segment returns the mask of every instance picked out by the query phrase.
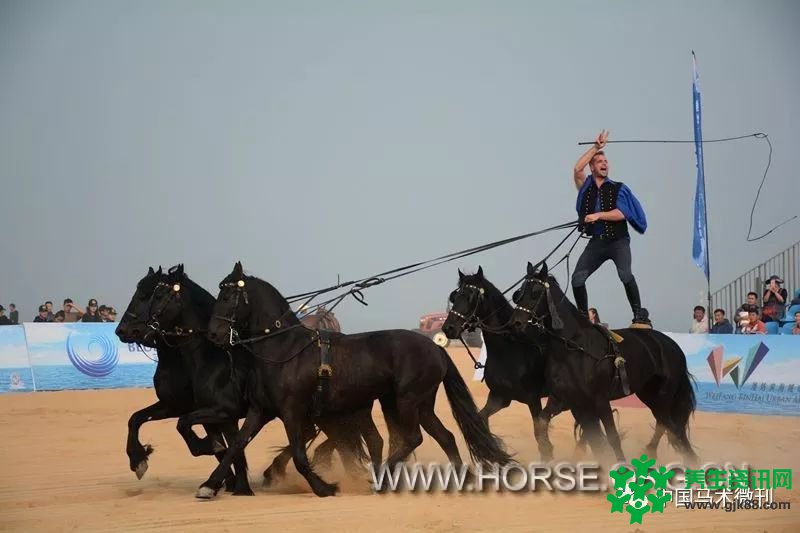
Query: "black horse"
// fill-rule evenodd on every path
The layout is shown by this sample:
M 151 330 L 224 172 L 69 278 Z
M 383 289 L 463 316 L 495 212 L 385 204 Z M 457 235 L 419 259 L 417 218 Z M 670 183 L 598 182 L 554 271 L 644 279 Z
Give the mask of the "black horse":
M 214 297 L 189 278 L 180 264 L 170 270 L 166 280 L 159 282 L 149 303 L 150 331 L 164 342 L 177 348 L 190 371 L 195 399 L 195 409 L 181 416 L 178 423 L 179 430 L 188 435 L 192 434 L 191 427 L 196 424 L 222 424 L 226 425 L 225 437 L 228 443 L 232 442 L 238 430 L 237 421 L 245 416 L 248 404 L 245 393 L 252 359 L 244 347 L 228 346 L 223 349 L 208 339 L 205 329 L 211 318 L 215 302 Z M 322 445 L 321 462 L 327 462 L 335 446 L 342 456 L 348 471 L 353 471 L 368 457 L 362 448 L 362 427 L 379 441 L 377 449 L 371 450 L 380 462 L 382 447 L 382 439 L 371 418 L 370 409 L 358 412 L 346 420 L 317 420 L 319 425 L 331 439 Z M 264 480 L 267 485 L 284 475 L 291 453 L 284 449 L 264 473 Z M 237 473 L 246 471 L 245 455 L 241 452 L 233 463 Z M 304 442 L 312 441 L 318 434 L 312 423 L 305 428 Z
M 569 406 L 597 455 L 603 448 L 598 418 L 603 422 L 608 439 L 620 460 L 624 460 L 609 401 L 634 393 L 649 407 L 657 422 L 655 432 L 646 449 L 648 456 L 655 457 L 658 443 L 666 430 L 671 445 L 693 463 L 697 458 L 688 439 L 688 421 L 695 408 L 695 395 L 684 352 L 674 341 L 659 331 L 648 329 L 624 329 L 614 331 L 624 339 L 615 347 L 607 333 L 590 323 L 566 297 L 554 277 L 548 275 L 546 262 L 538 272 L 529 262 L 526 277 L 513 299 L 517 306 L 511 317 L 512 325 L 520 331 L 532 326 L 545 347 L 544 352 L 548 358 L 547 373 L 548 388 Z
M 506 464 L 511 460 L 479 414 L 467 387 L 447 353 L 427 338 L 407 330 L 390 330 L 348 335 L 332 332 L 328 340 L 320 337 L 319 332 L 305 328 L 295 316 L 287 302 L 273 286 L 257 278 L 243 274 L 242 264 L 237 262 L 232 272 L 220 284 L 220 292 L 209 329 L 209 337 L 220 344 L 235 339 L 243 326 L 254 355 L 252 372 L 248 387 L 251 405 L 241 432 L 220 465 L 198 491 L 197 497 L 211 498 L 220 488 L 232 456 L 242 450 L 265 423 L 277 417 L 283 421 L 292 451 L 295 466 L 319 497 L 336 494 L 337 486 L 321 480 L 309 463 L 302 435 L 314 414 L 311 405 L 318 405 L 324 413 L 346 413 L 366 407 L 379 399 L 390 433 L 389 468 L 393 468 L 411 454 L 423 440 L 420 425 L 438 442 L 456 468 L 462 464 L 454 436 L 441 422 L 433 410 L 439 385 L 443 384 L 456 421 L 464 436 L 472 458 L 479 462 Z M 323 361 L 320 345 L 329 343 L 327 363 Z
M 138 283 L 135 291 L 116 329 L 116 334 L 123 343 L 136 343 L 156 349 L 158 360 L 153 379 L 154 390 L 158 399 L 155 403 L 132 414 L 128 422 L 128 434 L 126 452 L 129 458 L 130 468 L 140 480 L 148 470 L 148 458 L 153 450 L 152 445 L 142 445 L 139 439 L 139 432 L 142 425 L 149 421 L 177 418 L 196 409 L 191 372 L 177 347 L 164 344 L 156 344 L 156 339 L 148 335 L 147 316 L 151 299 L 158 283 L 167 280 L 161 268 L 156 271 L 151 267 L 148 272 Z M 221 433 L 215 425 L 204 425 L 208 437 L 202 439 L 192 432 L 179 431 L 193 455 L 216 455 L 220 461 L 224 455 L 223 450 L 214 451 L 214 442 L 222 442 Z M 226 473 L 226 489 L 233 492 L 235 484 L 233 473 L 228 469 Z
M 549 421 L 567 407 L 546 390 L 546 358 L 535 335 L 529 330 L 519 332 L 510 328 L 510 324 L 513 308 L 500 291 L 486 279 L 480 266 L 476 274 L 466 275 L 459 270 L 458 286 L 449 296 L 452 307 L 441 330 L 451 339 L 459 339 L 465 330 L 476 327 L 481 328 L 486 346 L 487 357 L 484 369 L 484 378 L 489 390 L 488 399 L 480 414 L 488 422 L 488 418 L 516 401 L 527 405 L 533 420 L 534 433 L 543 461 L 550 461 L 553 457 L 553 447 L 548 434 Z M 548 395 L 547 406 L 542 410 L 541 399 Z M 579 447 L 585 447 L 585 441 L 580 439 Z

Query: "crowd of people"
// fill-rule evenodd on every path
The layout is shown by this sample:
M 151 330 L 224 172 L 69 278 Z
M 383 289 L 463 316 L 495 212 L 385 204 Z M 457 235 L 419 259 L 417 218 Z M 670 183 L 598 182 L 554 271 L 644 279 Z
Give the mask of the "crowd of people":
M 790 301 L 788 290 L 782 286 L 784 281 L 778 276 L 773 275 L 765 283 L 765 289 L 760 299 L 758 293 L 752 291 L 747 294 L 745 302 L 737 308 L 732 321 L 727 318 L 725 310 L 718 308 L 714 310 L 713 323 L 709 330 L 705 307 L 700 305 L 694 307 L 691 333 L 734 334 L 767 334 L 769 329 L 778 332 L 778 328 L 768 328 L 767 324 L 772 322 L 776 325 L 789 323 L 791 327 L 784 325 L 784 334 L 800 335 L 800 312 L 797 308 L 800 304 L 800 290 L 794 296 Z
M 32 322 L 38 323 L 47 322 L 59 323 L 90 322 L 98 323 L 103 322 L 117 322 L 117 312 L 112 306 L 98 305 L 98 301 L 93 298 L 88 301 L 85 309 L 75 304 L 70 297 L 63 300 L 62 309 L 54 312 L 53 302 L 48 300 L 39 306 L 37 314 L 33 317 Z M 7 316 L 5 306 L 0 305 L 0 325 L 15 325 L 20 324 L 19 313 L 14 303 L 10 303 Z

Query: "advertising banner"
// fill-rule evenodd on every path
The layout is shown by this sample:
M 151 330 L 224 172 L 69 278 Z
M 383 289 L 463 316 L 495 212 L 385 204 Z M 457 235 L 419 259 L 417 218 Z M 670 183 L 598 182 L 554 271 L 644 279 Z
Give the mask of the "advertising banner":
M 155 359 L 155 353 L 141 351 L 137 346 L 121 343 L 114 333 L 117 323 L 24 323 L 28 354 L 37 390 L 61 390 L 151 387 L 155 364 L 147 355 Z

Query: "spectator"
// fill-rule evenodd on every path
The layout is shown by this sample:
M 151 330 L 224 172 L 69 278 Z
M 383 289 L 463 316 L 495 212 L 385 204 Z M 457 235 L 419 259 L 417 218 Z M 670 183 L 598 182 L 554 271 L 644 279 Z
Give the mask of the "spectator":
M 734 329 L 732 324 L 730 322 L 725 316 L 725 311 L 719 308 L 714 310 L 714 323 L 711 328 L 710 333 L 715 334 L 732 334 Z
M 0 306 L 0 326 L 11 325 L 13 325 L 12 321 L 8 318 L 10 317 L 5 316 L 5 309 L 1 304 Z
M 44 305 L 46 306 L 47 310 L 47 321 L 51 323 L 54 319 L 53 306 L 53 302 L 48 300 L 49 301 L 46 301 Z
M 98 311 L 98 304 L 96 299 L 90 299 L 87 305 L 87 308 L 81 319 L 82 322 L 101 322 L 103 321 Z
M 108 306 L 110 307 L 107 307 L 107 318 L 106 322 L 116 322 L 117 320 L 117 314 L 116 310 L 112 307 Z
M 752 307 L 749 312 L 749 322 L 742 330 L 742 334 L 766 334 L 766 327 L 763 321 L 761 321 L 757 310 Z
M 748 292 L 746 298 L 746 302 L 739 307 L 736 311 L 736 316 L 739 316 L 741 312 L 749 312 L 749 307 L 758 307 L 758 294 L 755 292 Z
M 102 303 L 99 307 L 99 312 L 101 319 L 102 322 L 108 322 L 107 317 L 108 319 L 108 309 L 106 305 Z
M 737 316 L 734 317 L 735 323 L 735 329 L 734 333 L 739 334 L 743 333 L 743 328 L 749 324 L 749 307 L 746 303 L 743 310 L 739 311 Z
M 72 299 L 66 298 L 63 303 L 63 309 L 65 316 L 64 322 L 71 323 L 80 321 L 85 311 L 73 303 Z
M 65 320 L 65 313 L 63 310 L 59 310 L 54 316 L 54 323 L 63 323 Z
M 596 308 L 588 308 L 588 317 L 591 323 L 594 324 L 599 325 L 607 329 L 609 325 L 602 323 L 599 317 L 599 314 Z
M 49 322 L 48 317 L 47 305 L 43 304 L 38 307 L 38 313 L 36 317 L 34 317 L 33 322 L 38 323 L 44 323 Z
M 693 320 L 691 328 L 691 333 L 696 334 L 703 334 L 708 333 L 708 324 L 705 318 L 705 307 L 697 305 L 699 306 L 695 306 L 693 313 Z
M 800 312 L 796 312 L 794 317 L 795 321 L 795 324 L 791 332 L 792 335 L 800 335 Z
M 763 296 L 763 310 L 762 314 L 764 322 L 779 321 L 783 314 L 788 296 L 787 289 L 780 287 L 783 282 L 778 276 L 773 275 L 766 282 L 766 289 Z
M 19 324 L 19 313 L 14 303 L 9 304 L 9 318 L 12 324 L 16 325 Z

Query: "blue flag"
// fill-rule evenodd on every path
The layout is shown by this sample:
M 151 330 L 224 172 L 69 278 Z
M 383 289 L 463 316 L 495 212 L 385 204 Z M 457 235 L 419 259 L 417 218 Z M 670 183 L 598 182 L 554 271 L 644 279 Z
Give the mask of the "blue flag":
M 693 100 L 694 136 L 697 174 L 694 207 L 693 236 L 692 254 L 695 264 L 704 272 L 706 279 L 710 280 L 706 205 L 706 197 L 704 177 L 703 151 L 701 121 L 701 98 L 696 59 L 693 51 Z

